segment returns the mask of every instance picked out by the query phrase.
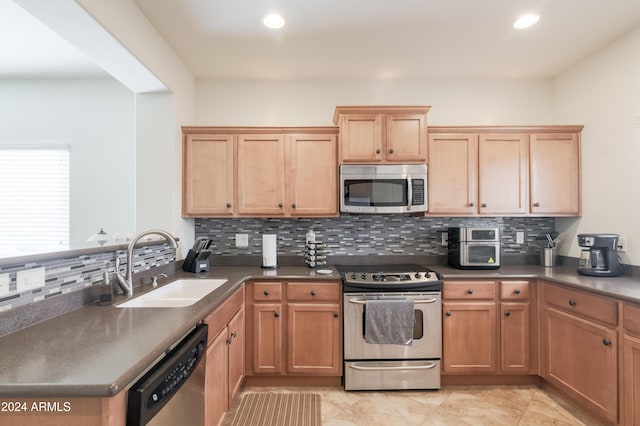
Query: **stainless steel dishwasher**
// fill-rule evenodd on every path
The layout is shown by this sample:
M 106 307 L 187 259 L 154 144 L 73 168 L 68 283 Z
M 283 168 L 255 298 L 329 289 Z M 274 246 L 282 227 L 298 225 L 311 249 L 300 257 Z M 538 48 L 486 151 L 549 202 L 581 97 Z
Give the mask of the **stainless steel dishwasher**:
M 127 426 L 151 425 L 155 426 L 176 425 L 204 426 L 204 361 L 207 344 L 207 325 L 200 325 L 177 345 L 156 365 L 131 387 L 127 396 Z

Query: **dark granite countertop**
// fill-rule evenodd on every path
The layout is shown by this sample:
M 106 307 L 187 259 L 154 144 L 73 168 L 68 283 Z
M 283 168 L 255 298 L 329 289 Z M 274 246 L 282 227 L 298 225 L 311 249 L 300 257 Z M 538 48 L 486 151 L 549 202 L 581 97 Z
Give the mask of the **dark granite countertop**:
M 251 266 L 218 266 L 211 272 L 197 275 L 179 272 L 165 280 L 160 280 L 162 284 L 178 278 L 227 278 L 226 283 L 192 306 L 181 308 L 119 308 L 114 306 L 128 299 L 123 296 L 116 297 L 112 306 L 90 305 L 32 326 L 0 338 L 0 397 L 33 397 L 112 396 L 129 386 L 173 345 L 181 340 L 194 326 L 219 305 L 246 280 L 253 279 L 291 280 L 295 279 L 332 280 L 340 279 L 335 268 L 331 275 L 322 275 L 305 266 L 282 266 L 274 271 Z M 153 289 L 149 286 L 136 290 L 135 297 Z
M 304 266 L 283 266 L 275 270 L 265 270 L 255 266 L 216 266 L 212 272 L 196 275 L 179 272 L 162 281 L 168 282 L 178 278 L 227 278 L 226 283 L 194 305 L 183 308 L 116 308 L 117 304 L 128 299 L 123 296 L 116 298 L 111 306 L 90 305 L 24 329 L 0 338 L 0 397 L 59 397 L 88 396 L 105 397 L 114 395 L 130 386 L 139 376 L 244 282 L 251 279 L 297 280 L 338 280 L 340 276 L 334 267 L 332 275 L 322 275 Z M 518 278 L 541 279 L 640 304 L 640 279 L 632 277 L 602 278 L 585 277 L 577 274 L 575 268 L 565 267 L 546 268 L 538 266 L 504 266 L 497 270 L 460 270 L 445 266 L 425 265 L 443 274 L 443 279 L 493 279 Z M 142 290 L 138 288 L 134 297 L 152 289 L 147 286 Z

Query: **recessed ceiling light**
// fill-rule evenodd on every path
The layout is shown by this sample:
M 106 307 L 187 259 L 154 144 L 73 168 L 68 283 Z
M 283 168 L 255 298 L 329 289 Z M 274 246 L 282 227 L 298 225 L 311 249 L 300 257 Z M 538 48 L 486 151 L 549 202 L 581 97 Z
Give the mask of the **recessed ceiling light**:
M 539 15 L 531 13 L 532 14 L 527 14 L 520 17 L 514 22 L 513 27 L 517 29 L 522 29 L 527 28 L 534 25 L 539 21 L 540 17 Z
M 270 14 L 266 16 L 265 16 L 263 20 L 263 24 L 269 28 L 273 29 L 277 29 L 281 28 L 285 25 L 285 21 L 283 17 L 281 15 L 277 14 Z

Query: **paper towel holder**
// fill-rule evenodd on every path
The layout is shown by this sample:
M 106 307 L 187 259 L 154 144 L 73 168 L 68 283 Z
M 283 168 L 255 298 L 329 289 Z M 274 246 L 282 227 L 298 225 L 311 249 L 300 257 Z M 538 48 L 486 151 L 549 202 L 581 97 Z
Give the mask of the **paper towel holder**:
M 277 255 L 277 234 L 263 234 L 262 249 L 262 263 L 261 267 L 264 269 L 269 269 L 273 270 L 278 268 Z

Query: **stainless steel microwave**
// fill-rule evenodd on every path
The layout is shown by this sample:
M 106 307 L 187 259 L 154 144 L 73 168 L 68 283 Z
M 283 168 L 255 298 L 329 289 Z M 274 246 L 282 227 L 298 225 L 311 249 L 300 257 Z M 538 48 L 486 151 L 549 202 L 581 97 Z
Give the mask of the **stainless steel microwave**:
M 427 211 L 427 166 L 423 164 L 417 165 L 340 165 L 340 212 L 373 214 L 378 213 L 411 213 Z

